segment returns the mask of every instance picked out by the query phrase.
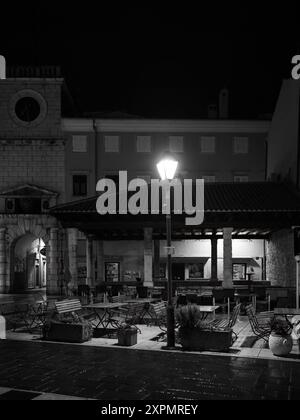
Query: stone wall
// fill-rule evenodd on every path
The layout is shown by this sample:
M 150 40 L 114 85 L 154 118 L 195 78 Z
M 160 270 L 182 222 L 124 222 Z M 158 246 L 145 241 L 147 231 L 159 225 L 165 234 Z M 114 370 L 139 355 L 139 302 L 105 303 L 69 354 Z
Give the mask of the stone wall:
M 272 285 L 286 287 L 295 287 L 296 275 L 296 267 L 294 255 L 294 238 L 292 230 L 282 230 L 272 235 L 271 240 L 266 243 L 266 271 L 267 281 L 270 281 Z
M 64 153 L 64 140 L 31 140 L 0 140 L 0 190 L 16 187 L 27 183 L 42 187 L 59 193 L 58 201 L 63 201 L 65 188 Z
M 61 136 L 61 89 L 62 79 L 8 79 L 0 81 L 0 93 L 1 97 L 0 106 L 0 136 L 3 138 L 38 138 L 45 137 L 56 138 Z M 13 114 L 13 109 L 10 109 L 14 96 L 23 91 L 29 91 L 33 94 L 41 95 L 44 99 L 46 108 L 45 117 L 39 124 L 26 126 L 18 124 L 14 119 Z

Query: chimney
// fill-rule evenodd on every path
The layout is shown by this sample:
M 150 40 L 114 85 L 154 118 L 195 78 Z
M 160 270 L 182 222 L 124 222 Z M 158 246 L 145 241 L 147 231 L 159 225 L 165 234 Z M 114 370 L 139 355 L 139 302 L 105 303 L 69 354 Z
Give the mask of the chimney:
M 219 118 L 222 119 L 228 119 L 229 117 L 229 93 L 228 89 L 224 88 L 220 91 L 219 96 Z
M 217 105 L 215 104 L 210 104 L 208 107 L 208 118 L 211 119 L 217 119 L 218 117 Z

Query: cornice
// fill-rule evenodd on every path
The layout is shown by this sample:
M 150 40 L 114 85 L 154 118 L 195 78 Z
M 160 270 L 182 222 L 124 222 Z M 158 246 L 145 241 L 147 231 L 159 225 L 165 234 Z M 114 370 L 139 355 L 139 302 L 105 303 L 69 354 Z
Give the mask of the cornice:
M 65 132 L 92 132 L 95 126 L 98 132 L 112 132 L 116 133 L 123 132 L 135 132 L 139 133 L 152 132 L 179 133 L 222 133 L 226 132 L 231 133 L 268 133 L 271 125 L 271 121 L 257 120 L 169 120 L 131 119 L 127 120 L 121 119 L 80 119 L 64 118 L 62 121 L 62 130 Z

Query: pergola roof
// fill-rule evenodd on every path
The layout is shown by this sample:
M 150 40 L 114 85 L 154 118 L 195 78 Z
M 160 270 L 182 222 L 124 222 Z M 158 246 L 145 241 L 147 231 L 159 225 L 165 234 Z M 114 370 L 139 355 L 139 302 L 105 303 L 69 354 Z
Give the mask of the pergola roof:
M 185 215 L 173 215 L 173 235 L 193 237 L 205 236 L 226 227 L 232 227 L 236 229 L 236 235 L 241 235 L 243 231 L 246 236 L 252 235 L 259 236 L 267 236 L 272 231 L 284 228 L 289 228 L 296 225 L 300 225 L 300 194 L 287 184 L 268 182 L 258 182 L 254 183 L 205 183 L 205 210 L 204 223 L 199 226 L 185 226 Z M 158 235 L 164 236 L 164 215 L 155 216 L 150 214 L 134 216 L 130 215 L 108 215 L 102 216 L 97 213 L 96 206 L 97 196 L 87 199 L 60 205 L 51 209 L 50 213 L 57 217 L 67 227 L 76 227 L 85 232 L 103 236 L 105 231 L 108 237 L 112 237 L 114 232 L 123 232 L 121 236 L 126 236 L 124 232 L 140 230 L 144 227 L 153 227 L 154 231 Z

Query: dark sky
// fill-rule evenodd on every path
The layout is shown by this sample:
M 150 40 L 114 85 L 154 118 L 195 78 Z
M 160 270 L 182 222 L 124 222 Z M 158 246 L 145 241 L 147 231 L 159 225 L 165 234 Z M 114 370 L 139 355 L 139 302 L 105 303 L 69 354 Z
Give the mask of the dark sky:
M 165 9 L 151 7 L 121 6 L 111 2 L 109 7 L 104 7 L 102 2 L 97 2 L 100 7 L 96 8 L 81 3 L 75 6 L 69 1 L 67 7 L 41 2 L 42 6 L 18 8 L 17 14 L 1 29 L 0 54 L 6 55 L 8 65 L 21 64 L 60 64 L 67 84 L 81 111 L 112 111 L 117 110 L 147 117 L 167 117 L 198 118 L 205 117 L 208 104 L 216 103 L 219 90 L 226 85 L 230 91 L 230 111 L 233 118 L 253 118 L 261 114 L 273 112 L 282 79 L 290 76 L 292 56 L 300 52 L 300 31 L 258 25 L 252 20 L 251 25 L 246 24 L 248 16 L 246 10 L 233 25 L 220 12 L 217 21 L 214 14 L 197 13 L 194 9 Z M 223 25 L 218 24 L 221 17 Z

